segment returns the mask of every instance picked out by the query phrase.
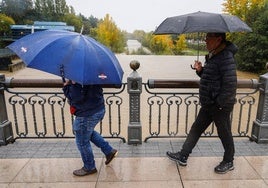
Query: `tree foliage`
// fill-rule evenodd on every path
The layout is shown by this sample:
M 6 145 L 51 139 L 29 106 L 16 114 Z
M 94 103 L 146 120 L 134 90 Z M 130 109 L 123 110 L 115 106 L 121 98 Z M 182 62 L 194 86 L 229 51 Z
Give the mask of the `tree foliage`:
M 250 33 L 232 33 L 229 38 L 240 48 L 236 56 L 237 61 L 239 70 L 252 72 L 255 73 L 261 73 L 265 72 L 265 66 L 268 61 L 268 50 L 266 46 L 268 46 L 268 13 L 267 0 L 227 0 L 224 4 L 225 8 L 224 11 L 237 16 L 244 20 L 254 31 Z
M 71 25 L 75 27 L 75 31 L 78 32 L 80 32 L 82 28 L 83 24 L 82 19 L 73 14 L 69 14 L 69 13 L 67 14 L 63 17 L 61 18 L 63 19 L 59 20 L 67 23 L 67 25 Z
M 243 20 L 246 20 L 247 18 L 248 12 L 249 12 L 253 9 L 258 9 L 263 7 L 265 2 L 265 0 L 225 0 L 225 1 L 223 4 L 224 8 L 223 11 L 232 15 L 236 15 L 237 16 Z
M 11 33 L 10 29 L 10 25 L 12 24 L 15 24 L 15 22 L 12 18 L 0 13 L 0 35 L 3 36 L 9 35 L 10 31 Z
M 252 72 L 261 74 L 262 73 L 267 72 L 266 65 L 267 62 L 268 64 L 268 47 L 267 49 L 268 43 L 268 9 L 264 7 L 263 8 L 254 13 L 254 15 L 259 15 L 256 20 L 252 23 L 253 32 L 248 34 L 242 34 L 241 33 L 239 37 L 234 38 L 234 40 L 239 47 L 239 52 L 237 55 L 238 65 L 238 69 L 240 70 Z
M 33 7 L 33 1 L 31 0 L 2 0 L 1 7 L 1 13 L 2 13 L 12 18 L 15 22 L 16 23 L 20 24 L 24 24 L 24 21 L 28 20 L 29 15 L 33 14 L 32 13 Z M 25 18 L 26 19 L 21 19 L 21 18 Z
M 126 42 L 123 34 L 120 30 L 116 25 L 112 18 L 111 18 L 109 14 L 106 14 L 105 18 L 98 24 L 96 31 L 97 40 L 99 41 L 110 48 L 112 51 L 117 52 L 122 52 L 124 49 Z
M 172 50 L 174 47 L 173 41 L 169 35 L 154 35 L 151 40 L 150 43 L 150 48 L 155 54 L 162 55 L 173 54 Z
M 186 36 L 183 34 L 178 36 L 176 41 L 175 41 L 176 43 L 173 50 L 174 54 L 179 55 L 183 54 L 183 51 L 186 50 L 187 46 L 186 40 Z
M 1 17 L 2 21 L 0 31 L 2 35 L 7 32 L 6 26 L 7 28 L 12 24 L 33 24 L 34 21 L 62 21 L 67 23 L 67 25 L 71 25 L 75 27 L 75 31 L 80 33 L 81 31 L 84 35 L 88 35 L 100 41 L 104 44 L 111 48 L 112 51 L 117 52 L 122 52 L 126 44 L 125 34 L 118 29 L 116 25 L 108 15 L 102 20 L 99 19 L 93 16 L 87 18 L 81 14 L 76 15 L 73 7 L 67 5 L 65 0 L 2 0 L 2 3 L 0 5 L 0 13 L 7 16 L 3 18 Z M 9 19 L 9 17 L 14 20 L 4 21 Z M 8 23 L 8 25 L 4 24 Z
M 36 15 L 36 19 L 44 21 L 57 21 L 62 20 L 64 16 L 70 13 L 69 8 L 66 3 L 65 0 L 35 0 L 35 8 L 34 10 Z

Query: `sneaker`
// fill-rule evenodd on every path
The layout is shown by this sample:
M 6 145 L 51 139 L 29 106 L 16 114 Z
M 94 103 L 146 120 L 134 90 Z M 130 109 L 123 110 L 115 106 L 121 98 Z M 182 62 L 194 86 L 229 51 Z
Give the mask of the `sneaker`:
M 166 152 L 167 157 L 172 160 L 177 162 L 178 163 L 180 164 L 178 165 L 185 166 L 187 165 L 187 157 L 186 157 L 182 155 L 181 154 L 180 152 L 174 153 L 167 151 L 169 152 Z
M 219 165 L 214 168 L 214 171 L 219 174 L 225 174 L 225 173 L 234 169 L 233 162 L 228 162 L 222 161 Z
M 106 154 L 106 159 L 105 164 L 107 165 L 115 158 L 118 153 L 119 152 L 115 149 L 112 149 L 111 153 L 107 155 Z
M 91 170 L 87 170 L 86 168 L 82 167 L 83 168 L 73 171 L 73 174 L 76 176 L 84 176 L 92 174 L 97 173 L 97 169 L 95 168 Z

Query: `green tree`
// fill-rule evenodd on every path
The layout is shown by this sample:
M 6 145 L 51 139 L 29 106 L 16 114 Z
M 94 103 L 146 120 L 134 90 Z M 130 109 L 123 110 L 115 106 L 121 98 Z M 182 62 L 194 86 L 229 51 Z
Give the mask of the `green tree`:
M 57 16 L 61 17 L 68 13 L 69 13 L 69 9 L 68 5 L 67 5 L 65 0 L 55 0 L 55 12 Z
M 83 32 L 81 33 L 88 35 L 92 35 L 91 30 L 91 29 L 96 28 L 99 21 L 99 19 L 91 15 L 89 18 L 87 18 L 83 15 L 81 14 L 80 13 L 78 17 L 82 20 L 83 28 Z M 95 37 L 96 37 L 96 35 L 92 36 Z
M 28 15 L 31 15 L 31 13 L 33 9 L 33 1 L 31 0 L 2 0 L 1 7 L 1 13 L 2 13 L 8 16 L 12 17 L 17 24 L 25 24 L 25 22 L 23 21 L 27 20 Z
M 268 45 L 268 36 L 267 32 L 268 28 L 268 17 L 267 13 L 268 9 L 267 4 L 267 0 L 227 0 L 224 4 L 225 8 L 224 10 L 243 19 L 254 31 L 250 33 L 233 33 L 229 35 L 231 40 L 238 46 L 239 50 L 236 56 L 238 70 L 247 71 L 255 73 L 263 73 L 265 70 L 265 65 L 267 62 L 268 52 L 266 47 L 263 47 Z
M 135 30 L 133 33 L 134 38 L 140 42 L 142 42 L 146 34 L 145 31 L 141 30 Z
M 267 4 L 266 7 L 264 7 L 260 9 L 256 9 L 255 11 L 251 10 L 251 15 L 252 13 L 255 17 L 257 14 L 257 17 L 255 21 L 254 21 L 252 25 L 253 31 L 252 33 L 244 34 L 239 34 L 239 37 L 237 37 L 237 33 L 234 37 L 233 35 L 234 41 L 239 47 L 239 53 L 237 54 L 238 68 L 239 70 L 252 72 L 261 74 L 267 72 L 266 65 L 267 62 L 268 64 L 268 47 L 267 49 L 268 43 L 268 13 Z
M 35 0 L 35 6 L 34 10 L 36 14 L 36 15 L 35 19 L 45 21 L 59 21 L 63 20 L 63 17 L 73 11 L 72 7 L 68 7 L 65 0 Z
M 62 17 L 61 21 L 66 22 L 67 25 L 70 25 L 75 27 L 75 31 L 78 32 L 80 32 L 82 27 L 83 23 L 82 19 L 80 17 L 76 16 L 73 14 L 64 14 L 66 15 Z

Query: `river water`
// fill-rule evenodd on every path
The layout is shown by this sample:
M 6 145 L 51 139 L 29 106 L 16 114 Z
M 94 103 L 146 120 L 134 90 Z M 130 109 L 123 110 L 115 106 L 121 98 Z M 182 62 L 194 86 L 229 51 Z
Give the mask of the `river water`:
M 193 63 L 197 56 L 170 56 L 148 55 L 132 55 L 118 54 L 116 55 L 124 71 L 123 82 L 124 84 L 127 80 L 127 78 L 131 73 L 132 71 L 129 65 L 131 61 L 135 60 L 140 63 L 140 67 L 137 71 L 142 78 L 142 82 L 147 82 L 147 79 L 198 79 L 198 77 L 195 73 L 195 71 L 191 69 L 190 65 Z M 37 70 L 29 68 L 25 68 L 14 72 L 0 72 L 0 74 L 5 74 L 6 77 L 23 78 L 31 79 L 32 78 L 38 79 L 53 78 L 60 78 L 57 76 L 53 75 Z M 238 77 L 240 79 L 258 79 L 258 75 L 239 71 L 237 71 Z M 203 57 L 198 58 L 203 62 Z
M 195 73 L 195 71 L 191 69 L 190 65 L 197 59 L 197 56 L 179 56 L 169 55 L 171 56 L 163 55 L 136 55 L 116 54 L 116 58 L 117 57 L 124 71 L 123 83 L 124 81 L 125 83 L 127 78 L 132 71 L 129 66 L 130 62 L 134 60 L 139 61 L 140 65 L 138 72 L 141 76 L 144 83 L 149 79 L 155 79 L 159 78 L 166 79 L 194 79 L 199 77 Z M 7 72 L 3 72 L 7 77 L 11 76 L 15 78 L 59 78 L 59 77 L 40 71 L 29 68 L 24 69 L 20 70 L 13 73 Z M 136 50 L 142 46 L 137 40 L 127 40 L 128 50 Z M 244 72 L 238 71 L 238 77 L 241 78 L 258 79 L 258 75 Z M 203 56 L 199 57 L 200 62 L 204 62 L 204 57 Z

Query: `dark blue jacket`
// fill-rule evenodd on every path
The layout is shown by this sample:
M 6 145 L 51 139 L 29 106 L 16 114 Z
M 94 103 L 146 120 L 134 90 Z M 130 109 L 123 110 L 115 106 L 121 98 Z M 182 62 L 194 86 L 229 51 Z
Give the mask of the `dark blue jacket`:
M 71 108 L 75 109 L 74 111 L 74 115 L 80 117 L 88 117 L 105 108 L 103 94 L 103 90 L 101 86 L 99 85 L 83 85 L 83 86 L 77 83 L 75 84 L 69 84 L 63 87 L 63 91 L 68 100 L 71 107 Z
M 225 48 L 218 53 L 214 55 L 210 56 L 206 56 L 206 60 L 202 71 L 198 75 L 201 77 L 199 90 L 200 102 L 202 106 L 208 106 L 215 105 L 221 108 L 225 108 L 232 109 L 235 103 L 236 99 L 237 79 L 236 68 L 236 64 L 234 56 L 238 49 L 233 43 L 227 42 Z

